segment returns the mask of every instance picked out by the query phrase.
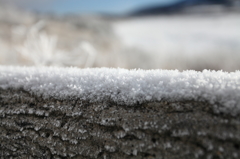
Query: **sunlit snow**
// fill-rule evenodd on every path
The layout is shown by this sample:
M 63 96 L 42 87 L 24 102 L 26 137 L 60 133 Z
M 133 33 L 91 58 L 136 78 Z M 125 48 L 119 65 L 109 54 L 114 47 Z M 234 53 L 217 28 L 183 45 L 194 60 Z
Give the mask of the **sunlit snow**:
M 118 104 L 122 104 L 132 106 L 138 103 L 164 101 L 181 101 L 188 100 L 208 102 L 212 104 L 216 112 L 222 112 L 234 114 L 238 114 L 240 111 L 240 71 L 233 72 L 229 73 L 220 71 L 212 71 L 204 70 L 203 72 L 189 71 L 182 72 L 175 70 L 132 70 L 120 69 L 100 68 L 90 69 L 68 68 L 42 67 L 14 67 L 0 66 L 0 90 L 13 89 L 18 89 L 20 88 L 33 94 L 45 98 L 43 99 L 53 98 L 61 100 L 72 99 L 77 99 L 86 100 L 90 102 L 104 102 L 109 100 Z

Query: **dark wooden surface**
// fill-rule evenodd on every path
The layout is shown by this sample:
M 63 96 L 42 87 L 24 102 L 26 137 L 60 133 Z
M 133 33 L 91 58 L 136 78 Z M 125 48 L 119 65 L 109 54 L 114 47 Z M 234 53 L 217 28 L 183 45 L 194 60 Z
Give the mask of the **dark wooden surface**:
M 165 102 L 155 102 L 132 106 L 118 105 L 109 101 L 102 103 L 89 103 L 88 101 L 72 100 L 43 99 L 21 90 L 0 90 L 0 158 L 60 158 L 143 158 L 174 159 L 191 159 L 195 158 L 230 159 L 240 157 L 240 117 L 227 114 L 218 114 L 214 113 L 212 104 L 194 101 Z

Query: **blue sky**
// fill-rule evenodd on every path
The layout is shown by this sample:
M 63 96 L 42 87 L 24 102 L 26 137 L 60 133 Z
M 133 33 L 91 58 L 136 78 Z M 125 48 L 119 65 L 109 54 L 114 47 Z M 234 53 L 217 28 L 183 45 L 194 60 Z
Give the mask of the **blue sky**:
M 63 13 L 99 13 L 97 12 L 106 13 L 116 13 L 114 14 L 124 13 L 132 10 L 137 8 L 149 5 L 160 4 L 164 5 L 175 2 L 180 0 L 124 0 L 126 1 L 120 0 L 46 0 L 30 1 L 31 0 L 19 3 L 22 7 L 23 5 L 26 7 L 30 9 L 47 12 L 53 12 L 62 14 Z

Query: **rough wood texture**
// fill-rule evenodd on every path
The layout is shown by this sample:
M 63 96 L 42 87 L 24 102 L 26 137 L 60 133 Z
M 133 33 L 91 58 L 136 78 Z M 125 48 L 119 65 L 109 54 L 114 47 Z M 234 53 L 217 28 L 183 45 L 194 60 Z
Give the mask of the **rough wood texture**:
M 234 116 L 214 113 L 213 108 L 210 104 L 193 101 L 182 101 L 171 103 L 167 102 L 148 103 L 132 106 L 117 105 L 109 101 L 102 103 L 90 103 L 86 101 L 72 100 L 71 99 L 62 101 L 54 99 L 49 99 L 45 100 L 22 90 L 10 90 L 6 91 L 0 90 L 0 154 L 1 158 L 70 158 L 147 158 L 170 159 L 185 159 L 202 158 L 215 159 L 240 158 L 240 116 Z

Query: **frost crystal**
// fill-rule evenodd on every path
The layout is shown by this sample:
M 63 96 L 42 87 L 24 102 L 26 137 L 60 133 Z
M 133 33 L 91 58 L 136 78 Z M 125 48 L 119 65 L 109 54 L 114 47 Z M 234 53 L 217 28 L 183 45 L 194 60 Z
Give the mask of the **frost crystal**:
M 203 72 L 189 71 L 180 72 L 176 70 L 133 70 L 119 69 L 99 68 L 89 69 L 67 68 L 43 67 L 12 67 L 0 66 L 0 89 L 22 89 L 31 93 L 32 94 L 43 97 L 44 99 L 53 98 L 60 100 L 69 99 L 76 99 L 87 100 L 90 102 L 103 102 L 109 100 L 118 104 L 133 105 L 139 103 L 165 101 L 176 101 L 191 100 L 208 102 L 214 105 L 215 112 L 221 112 L 235 114 L 240 113 L 240 72 L 238 71 L 229 73 L 220 71 L 210 71 L 204 70 Z M 35 109 L 30 109 L 29 113 L 35 113 Z M 42 115 L 42 112 L 37 111 L 37 115 Z

